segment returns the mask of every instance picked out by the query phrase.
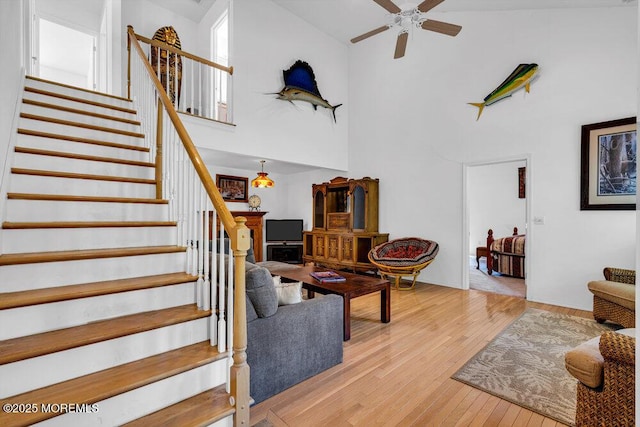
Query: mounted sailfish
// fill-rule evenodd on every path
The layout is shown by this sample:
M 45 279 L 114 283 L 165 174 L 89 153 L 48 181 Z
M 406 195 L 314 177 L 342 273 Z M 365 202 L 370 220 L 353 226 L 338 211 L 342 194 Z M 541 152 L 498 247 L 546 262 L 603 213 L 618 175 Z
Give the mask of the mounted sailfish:
M 279 99 L 286 100 L 290 102 L 296 100 L 308 102 L 313 105 L 314 111 L 319 106 L 332 110 L 334 121 L 336 121 L 335 111 L 341 104 L 331 106 L 328 101 L 322 98 L 318 88 L 313 70 L 308 63 L 298 60 L 287 70 L 283 70 L 283 74 L 285 87 L 280 92 L 276 93 Z
M 509 76 L 503 83 L 492 92 L 484 98 L 484 102 L 480 103 L 468 103 L 479 108 L 477 119 L 479 119 L 485 106 L 491 105 L 505 98 L 509 97 L 515 92 L 523 87 L 524 87 L 527 93 L 530 92 L 530 83 L 537 77 L 539 69 L 538 65 L 534 63 L 530 64 L 520 64 Z

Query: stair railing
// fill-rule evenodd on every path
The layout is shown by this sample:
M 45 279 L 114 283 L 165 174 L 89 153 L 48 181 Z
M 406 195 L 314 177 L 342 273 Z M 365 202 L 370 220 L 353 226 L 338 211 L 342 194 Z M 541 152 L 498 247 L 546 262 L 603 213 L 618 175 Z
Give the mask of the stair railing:
M 232 123 L 231 114 L 232 110 L 226 99 L 220 99 L 222 95 L 226 88 L 231 86 L 231 77 L 233 73 L 233 67 L 225 66 L 182 50 L 161 41 L 150 39 L 135 33 L 136 40 L 145 45 L 147 52 L 147 57 L 169 96 L 176 111 L 227 123 Z M 167 91 L 167 84 L 171 90 Z
M 249 425 L 249 368 L 246 362 L 247 333 L 245 295 L 245 269 L 246 255 L 250 245 L 250 233 L 245 224 L 246 218 L 232 216 L 212 178 L 155 71 L 149 61 L 149 52 L 144 52 L 133 29 L 128 26 L 128 51 L 129 55 L 128 80 L 130 95 L 138 111 L 152 161 L 156 161 L 156 171 L 159 187 L 157 197 L 169 199 L 170 215 L 177 223 L 177 244 L 187 247 L 185 271 L 198 276 L 197 287 L 197 304 L 200 309 L 212 311 L 210 330 L 211 345 L 217 345 L 220 351 L 226 351 L 230 343 L 233 349 L 229 372 L 228 390 L 231 396 L 231 404 L 235 406 L 234 425 Z M 229 241 L 228 249 L 234 255 L 225 254 L 225 236 Z

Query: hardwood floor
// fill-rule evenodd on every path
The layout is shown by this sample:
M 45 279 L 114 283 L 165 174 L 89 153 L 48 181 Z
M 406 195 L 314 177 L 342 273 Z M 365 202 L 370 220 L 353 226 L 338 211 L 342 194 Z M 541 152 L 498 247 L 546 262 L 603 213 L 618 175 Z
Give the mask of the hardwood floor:
M 344 344 L 344 362 L 251 408 L 251 426 L 267 419 L 274 426 L 487 426 L 563 426 L 555 421 L 459 382 L 450 378 L 463 364 L 529 307 L 586 317 L 592 317 L 590 312 L 530 302 L 520 298 L 474 290 L 465 291 L 427 284 L 417 284 L 413 291 L 392 291 L 391 324 L 379 323 L 379 295 L 375 294 L 352 300 L 352 339 Z
M 481 290 L 505 295 L 509 295 L 524 298 L 526 297 L 526 287 L 524 279 L 506 276 L 495 273 L 488 275 L 486 264 L 486 258 L 481 258 L 478 264 L 474 256 L 469 257 L 469 289 Z M 479 270 L 475 267 L 479 265 Z

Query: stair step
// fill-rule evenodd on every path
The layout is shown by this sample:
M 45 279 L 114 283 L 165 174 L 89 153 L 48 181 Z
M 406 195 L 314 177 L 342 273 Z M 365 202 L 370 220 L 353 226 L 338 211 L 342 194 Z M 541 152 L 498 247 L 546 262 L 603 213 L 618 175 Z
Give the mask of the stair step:
M 157 426 L 161 425 L 167 427 L 187 427 L 206 426 L 235 413 L 235 409 L 229 402 L 229 394 L 226 392 L 225 385 L 221 385 L 212 389 L 206 391 L 131 422 L 122 425 L 125 427 L 136 427 Z
M 56 222 L 3 222 L 2 229 L 40 229 L 63 228 L 117 228 L 140 227 L 172 227 L 177 225 L 177 221 L 79 221 L 67 222 L 60 221 Z
M 226 353 L 219 353 L 216 348 L 209 345 L 207 341 L 174 350 L 70 380 L 0 400 L 1 403 L 23 404 L 54 405 L 64 402 L 70 402 L 80 405 L 85 404 L 90 405 L 147 385 L 211 363 L 226 357 Z M 34 413 L 23 413 L 19 414 L 0 412 L 0 425 L 7 426 L 15 426 L 28 425 L 54 417 L 58 413 L 39 410 Z
M 91 283 L 62 286 L 54 288 L 35 289 L 24 291 L 0 293 L 0 310 L 77 299 L 152 288 L 197 281 L 199 277 L 182 272 L 159 275 L 113 280 Z
M 17 128 L 35 130 L 46 133 L 65 135 L 75 138 L 80 138 L 104 140 L 114 143 L 136 146 L 145 144 L 145 138 L 140 134 L 129 134 L 129 131 L 119 132 L 115 130 L 111 133 L 105 129 L 100 130 L 91 128 L 80 123 L 67 122 L 53 119 L 49 120 L 44 120 L 21 116 L 18 120 Z M 139 129 L 134 130 L 139 131 Z
M 136 138 L 144 138 L 144 134 L 107 127 L 100 126 L 83 123 L 44 116 L 26 113 L 21 113 L 20 117 L 24 119 L 34 120 L 62 125 L 66 126 L 79 127 L 84 129 L 88 129 L 101 132 L 111 133 L 128 136 Z
M 167 246 L 159 246 L 124 248 L 99 249 L 91 250 L 65 251 L 42 252 L 36 253 L 5 254 L 0 255 L 0 266 L 51 262 L 83 260 L 104 258 L 127 257 L 132 256 L 158 254 L 164 254 L 182 252 L 186 251 L 186 247 L 166 245 Z
M 46 171 L 50 173 L 26 173 L 22 174 L 18 173 L 12 175 L 10 191 L 18 193 L 32 193 L 65 194 L 80 196 L 109 197 L 152 198 L 156 196 L 157 185 L 153 185 L 149 176 L 130 179 L 123 179 L 119 173 L 94 175 L 95 179 L 91 179 L 91 174 L 82 174 L 78 173 L 70 175 L 64 172 Z
M 106 157 L 139 161 L 147 161 L 152 162 L 150 150 L 133 145 L 127 145 L 123 146 L 109 142 L 93 140 L 88 143 L 83 140 L 74 140 L 67 135 L 60 135 L 52 134 L 43 136 L 41 131 L 23 130 L 18 132 L 16 143 L 17 147 L 72 153 L 83 155 Z
M 77 137 L 62 134 L 45 132 L 20 128 L 17 130 L 18 134 L 35 136 L 39 137 L 63 140 L 68 141 L 110 147 L 145 152 L 150 152 L 149 148 L 145 147 L 128 144 L 99 140 L 89 138 Z
M 118 176 L 85 174 L 77 173 L 53 171 L 40 170 L 20 168 L 12 168 L 11 170 L 12 174 L 23 175 L 41 176 L 62 178 L 81 179 L 105 181 L 122 182 L 155 185 L 156 181 L 153 179 L 149 179 L 126 177 Z
M 158 204 L 168 204 L 168 200 L 164 199 L 138 198 L 114 197 L 86 196 L 63 195 L 51 194 L 16 193 L 8 193 L 8 199 L 17 200 L 32 200 L 55 201 L 84 202 L 95 202 L 118 203 Z
M 81 160 L 105 162 L 110 163 L 115 163 L 124 165 L 146 167 L 155 168 L 155 164 L 151 162 L 140 161 L 123 159 L 108 157 L 65 152 L 15 146 L 15 152 L 17 153 L 39 155 L 65 158 Z
M 62 85 L 51 82 L 50 83 L 55 86 L 50 88 L 36 87 L 33 85 L 29 85 L 28 81 L 24 91 L 27 92 L 53 97 L 64 100 L 76 102 L 82 104 L 124 112 L 135 115 L 136 111 L 130 107 L 126 107 L 123 105 L 130 105 L 131 101 L 121 98 L 113 96 L 85 90 L 77 88 L 71 88 L 73 89 L 84 93 L 88 92 L 92 94 L 97 95 L 96 98 L 103 98 L 104 103 L 95 99 L 89 99 L 85 97 L 72 95 L 63 93 L 60 91 L 55 91 L 56 87 L 70 88 L 69 86 Z M 121 105 L 114 105 L 117 103 Z
M 59 99 L 92 106 L 97 107 L 104 109 L 116 111 L 134 115 L 136 114 L 136 111 L 132 109 L 95 101 L 90 100 L 72 96 L 46 90 L 29 87 L 25 87 L 25 92 L 29 92 L 35 94 L 42 95 Z
M 63 112 L 87 116 L 99 119 L 109 120 L 135 126 L 139 126 L 141 125 L 140 121 L 120 117 L 111 115 L 92 112 L 81 109 L 73 108 L 36 100 L 28 99 L 23 99 L 23 104 L 31 105 L 37 107 L 55 110 Z
M 141 166 L 129 164 L 125 162 L 113 161 L 101 161 L 98 159 L 93 159 L 75 158 L 73 153 L 69 153 L 69 155 L 59 156 L 35 153 L 24 153 L 16 150 L 12 167 L 20 169 L 43 170 L 59 172 L 72 172 L 78 174 L 117 176 L 146 179 L 155 179 L 155 168 L 145 164 Z
M 34 83 L 43 83 L 47 85 L 53 86 L 55 88 L 60 88 L 69 89 L 73 91 L 77 91 L 85 95 L 92 96 L 98 96 L 104 98 L 123 102 L 126 104 L 130 104 L 132 101 L 128 98 L 107 93 L 88 89 L 66 84 L 63 83 L 34 76 L 26 75 L 26 86 L 34 86 Z
M 85 195 L 27 193 L 8 193 L 5 214 L 5 221 L 14 222 L 86 221 L 160 221 L 169 219 L 168 200 L 149 198 L 121 197 L 106 197 L 102 195 L 93 196 Z M 70 190 L 64 188 L 65 192 Z
M 147 331 L 194 320 L 210 316 L 211 310 L 199 310 L 195 304 L 190 304 L 171 308 L 129 315 L 116 318 L 98 321 L 83 325 L 0 341 L 0 365 L 19 361 L 112 339 Z

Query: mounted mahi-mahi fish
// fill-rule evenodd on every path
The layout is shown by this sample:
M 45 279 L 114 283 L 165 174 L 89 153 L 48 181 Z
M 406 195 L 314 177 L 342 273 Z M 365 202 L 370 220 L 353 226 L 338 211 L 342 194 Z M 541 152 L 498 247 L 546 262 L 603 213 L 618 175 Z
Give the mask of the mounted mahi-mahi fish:
M 527 93 L 530 92 L 530 84 L 538 75 L 539 68 L 537 64 L 533 63 L 529 64 L 520 64 L 509 76 L 505 81 L 492 92 L 484 98 L 484 102 L 480 103 L 468 103 L 479 108 L 477 119 L 478 120 L 485 106 L 491 105 L 505 98 L 512 96 L 513 93 L 524 87 Z
M 285 87 L 281 91 L 277 93 L 277 98 L 291 102 L 296 100 L 308 102 L 312 104 L 315 111 L 320 106 L 331 110 L 333 115 L 334 121 L 336 121 L 335 110 L 343 104 L 330 105 L 328 101 L 322 98 L 318 88 L 313 70 L 309 64 L 301 60 L 297 60 L 288 70 L 283 70 L 283 74 Z

